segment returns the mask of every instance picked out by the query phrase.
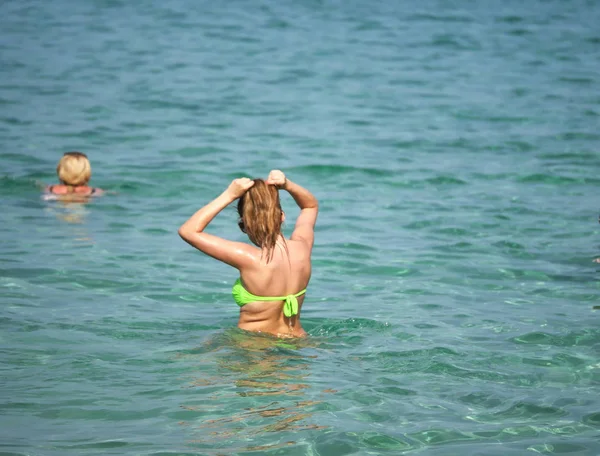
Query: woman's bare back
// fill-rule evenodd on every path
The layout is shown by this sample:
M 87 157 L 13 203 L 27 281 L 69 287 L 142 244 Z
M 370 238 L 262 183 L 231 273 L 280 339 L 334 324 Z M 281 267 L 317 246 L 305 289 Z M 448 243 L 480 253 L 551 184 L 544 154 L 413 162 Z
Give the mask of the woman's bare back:
M 247 291 L 258 296 L 284 296 L 296 294 L 307 287 L 311 274 L 310 249 L 303 241 L 284 240 L 282 236 L 273 252 L 273 256 L 268 263 L 264 257 L 257 267 L 241 271 L 241 280 Z M 280 336 L 302 337 L 306 335 L 300 324 L 300 311 L 305 295 L 298 296 L 298 314 L 289 318 L 284 316 L 283 309 L 284 301 L 258 301 L 248 303 L 241 307 L 238 325 L 243 330 L 266 332 Z

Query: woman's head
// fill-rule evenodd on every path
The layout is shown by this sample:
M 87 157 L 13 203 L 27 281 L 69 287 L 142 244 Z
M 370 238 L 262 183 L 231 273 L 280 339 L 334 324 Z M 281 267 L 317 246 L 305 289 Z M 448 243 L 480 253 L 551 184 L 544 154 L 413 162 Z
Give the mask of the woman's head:
M 66 152 L 57 165 L 57 173 L 60 180 L 64 184 L 73 186 L 86 185 L 89 181 L 91 177 L 91 165 L 86 155 L 79 152 Z
M 240 217 L 239 226 L 242 231 L 247 234 L 251 241 L 256 245 L 267 250 L 267 258 L 270 259 L 278 238 L 281 232 L 281 228 L 284 218 L 283 212 L 280 204 L 279 193 L 276 187 L 272 185 L 267 185 L 263 179 L 254 179 L 254 184 L 238 201 L 237 211 Z

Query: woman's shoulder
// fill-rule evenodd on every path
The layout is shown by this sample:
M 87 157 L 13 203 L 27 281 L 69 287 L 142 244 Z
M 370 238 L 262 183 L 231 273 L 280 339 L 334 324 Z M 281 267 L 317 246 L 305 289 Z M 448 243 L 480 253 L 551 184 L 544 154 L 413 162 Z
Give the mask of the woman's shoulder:
M 104 194 L 104 190 L 98 188 L 86 186 L 79 186 L 75 187 L 67 185 L 61 184 L 55 184 L 46 186 L 45 193 L 55 195 L 61 195 L 76 194 L 84 196 L 99 196 Z

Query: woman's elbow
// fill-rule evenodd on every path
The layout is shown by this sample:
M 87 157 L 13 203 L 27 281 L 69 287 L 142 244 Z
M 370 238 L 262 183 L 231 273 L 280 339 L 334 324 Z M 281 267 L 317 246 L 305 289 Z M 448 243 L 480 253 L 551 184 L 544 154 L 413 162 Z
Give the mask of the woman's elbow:
M 190 237 L 190 232 L 188 228 L 184 225 L 183 225 L 178 229 L 178 233 L 181 238 L 186 241 L 188 241 Z

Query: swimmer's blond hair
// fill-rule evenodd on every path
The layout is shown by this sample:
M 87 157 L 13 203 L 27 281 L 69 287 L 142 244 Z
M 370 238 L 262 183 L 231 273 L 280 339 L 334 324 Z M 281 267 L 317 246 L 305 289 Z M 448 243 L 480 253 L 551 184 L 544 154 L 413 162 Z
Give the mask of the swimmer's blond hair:
M 88 183 L 91 177 L 91 165 L 86 155 L 80 152 L 66 152 L 57 165 L 57 174 L 60 181 L 66 185 L 76 186 L 85 185 Z

